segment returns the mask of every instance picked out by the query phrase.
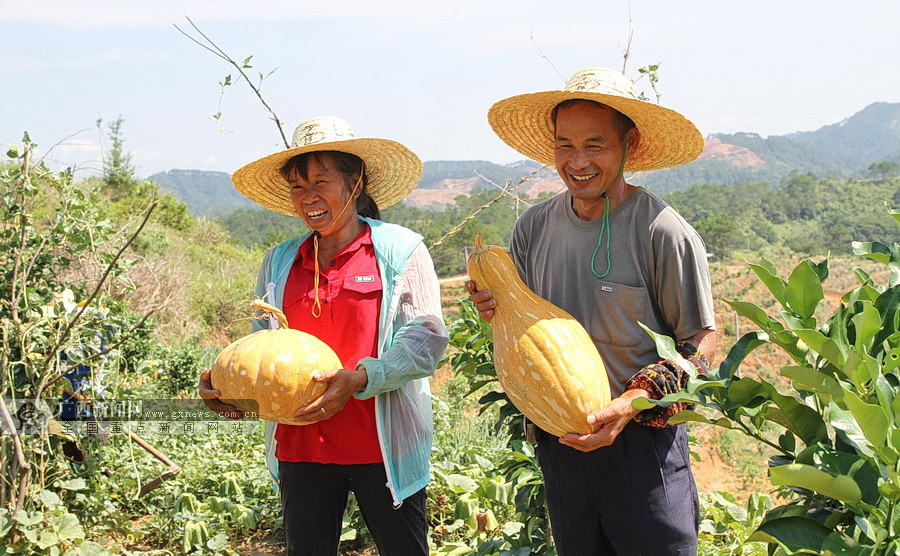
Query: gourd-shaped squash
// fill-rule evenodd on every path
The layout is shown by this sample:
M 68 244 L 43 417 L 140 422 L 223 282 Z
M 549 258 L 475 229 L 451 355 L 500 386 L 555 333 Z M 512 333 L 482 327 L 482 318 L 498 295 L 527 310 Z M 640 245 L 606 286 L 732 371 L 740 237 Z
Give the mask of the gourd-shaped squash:
M 467 267 L 469 275 L 479 289 L 490 289 L 497 303 L 491 322 L 493 329 L 495 370 L 501 385 L 514 405 L 529 419 L 542 429 L 556 436 L 572 433 L 588 434 L 594 431 L 586 421 L 587 415 L 606 406 L 610 400 L 609 384 L 604 365 L 594 344 L 584 327 L 567 312 L 534 294 L 520 279 L 510 256 L 500 247 L 483 244 L 483 235 L 478 233 L 475 240 L 475 251 L 469 256 Z
M 261 330 L 244 337 L 228 345 L 217 357 L 211 370 L 212 386 L 220 391 L 222 400 L 244 411 L 258 411 L 258 417 L 265 420 L 294 425 L 304 424 L 294 421 L 294 415 L 299 408 L 320 396 L 328 385 L 312 380 L 316 372 L 342 368 L 341 361 L 329 346 L 311 334 L 288 328 L 287 319 L 279 309 L 256 299 L 251 305 L 252 309 L 275 315 L 282 327 L 274 330 Z

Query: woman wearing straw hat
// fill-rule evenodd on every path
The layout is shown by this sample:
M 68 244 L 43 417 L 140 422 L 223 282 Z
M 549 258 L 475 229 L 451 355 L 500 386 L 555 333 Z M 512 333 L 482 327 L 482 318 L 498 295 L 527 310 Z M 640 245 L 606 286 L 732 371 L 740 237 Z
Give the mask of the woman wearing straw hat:
M 498 136 L 519 152 L 539 162 L 554 165 L 566 185 L 566 191 L 527 210 L 515 224 L 510 248 L 519 273 L 534 292 L 568 311 L 586 327 L 604 360 L 614 398 L 607 407 L 586 417 L 596 432 L 589 435 L 567 434 L 560 438 L 539 431 L 538 456 L 544 475 L 553 536 L 560 554 L 696 554 L 699 517 L 697 493 L 690 466 L 685 426 L 667 426 L 667 421 L 681 406 L 638 412 L 631 404 L 636 397 L 658 398 L 683 388 L 688 377 L 675 363 L 660 359 L 653 340 L 638 324 L 676 340 L 679 352 L 704 373 L 715 349 L 715 324 L 705 248 L 700 237 L 680 215 L 650 191 L 626 183 L 623 172 L 666 168 L 690 162 L 702 152 L 703 138 L 692 123 L 678 113 L 639 98 L 632 82 L 619 72 L 594 68 L 578 71 L 563 89 L 515 96 L 494 104 L 487 117 Z M 491 319 L 496 302 L 490 292 L 468 282 L 472 297 L 484 319 Z
M 303 122 L 295 132 L 291 148 L 253 162 L 233 173 L 234 188 L 269 210 L 301 217 L 312 232 L 278 245 L 265 255 L 258 277 L 256 294 L 282 309 L 291 327 L 314 334 L 335 349 L 345 368 L 323 373 L 315 379 L 329 383 L 324 394 L 297 412 L 298 426 L 266 423 L 267 464 L 281 491 L 288 554 L 335 555 L 349 492 L 353 492 L 381 555 L 428 554 L 425 488 L 428 481 L 432 431 L 431 399 L 428 379 L 444 353 L 448 338 L 442 318 L 438 282 L 430 257 L 421 236 L 405 228 L 379 221 L 379 211 L 403 199 L 416 185 L 423 169 L 420 160 L 402 144 L 384 139 L 356 137 L 347 121 L 323 116 Z M 211 408 L 221 412 L 235 409 L 219 401 L 204 372 L 201 393 Z M 254 330 L 268 326 L 256 320 Z

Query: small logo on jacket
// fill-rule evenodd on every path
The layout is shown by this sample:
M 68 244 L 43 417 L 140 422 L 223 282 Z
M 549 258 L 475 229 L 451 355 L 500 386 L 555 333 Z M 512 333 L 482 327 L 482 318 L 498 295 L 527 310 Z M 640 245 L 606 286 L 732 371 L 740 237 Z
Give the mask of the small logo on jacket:
M 613 291 L 612 287 L 604 285 L 601 286 L 601 291 L 606 292 L 611 292 Z
M 375 277 L 373 276 L 375 275 L 367 275 L 365 276 L 355 276 L 354 280 L 358 283 L 361 282 L 374 282 Z

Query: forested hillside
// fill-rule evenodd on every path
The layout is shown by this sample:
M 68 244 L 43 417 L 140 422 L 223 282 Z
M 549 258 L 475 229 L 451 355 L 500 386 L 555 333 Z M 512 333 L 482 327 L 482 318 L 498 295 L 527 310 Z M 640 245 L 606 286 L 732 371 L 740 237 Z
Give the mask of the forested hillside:
M 704 238 L 710 251 L 717 260 L 745 259 L 751 253 L 772 256 L 780 251 L 809 255 L 848 253 L 851 240 L 860 238 L 887 243 L 900 236 L 900 225 L 884 216 L 884 203 L 900 207 L 900 178 L 870 179 L 837 179 L 793 172 L 776 184 L 766 181 L 735 185 L 705 184 L 665 195 L 664 199 L 679 210 Z M 458 198 L 456 203 L 437 210 L 398 204 L 387 209 L 383 215 L 386 220 L 404 225 L 422 234 L 431 250 L 439 276 L 464 273 L 467 249 L 471 249 L 475 233 L 483 232 L 488 242 L 507 247 L 514 221 L 520 213 L 539 200 L 526 196 L 500 198 L 496 191 L 483 191 Z M 218 220 L 236 242 L 245 246 L 271 246 L 305 229 L 301 220 L 259 209 L 239 211 Z

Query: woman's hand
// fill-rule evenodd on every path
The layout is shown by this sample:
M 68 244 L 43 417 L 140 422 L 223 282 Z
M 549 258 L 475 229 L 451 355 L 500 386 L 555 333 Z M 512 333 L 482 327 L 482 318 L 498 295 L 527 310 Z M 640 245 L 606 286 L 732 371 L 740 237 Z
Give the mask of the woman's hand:
M 362 369 L 355 371 L 344 369 L 337 369 L 330 371 L 315 373 L 314 381 L 328 383 L 325 391 L 320 397 L 299 409 L 295 415 L 295 422 L 307 424 L 329 419 L 342 409 L 353 394 L 359 391 L 364 390 L 368 382 L 366 372 Z
M 214 389 L 211 383 L 211 371 L 207 369 L 202 372 L 200 376 L 199 389 L 199 394 L 208 408 L 213 411 L 221 415 L 231 419 L 243 419 L 244 413 L 233 405 L 227 404 L 220 400 L 221 393 L 216 389 Z
M 470 293 L 470 299 L 476 306 L 482 319 L 489 322 L 492 319 L 497 303 L 490 290 L 477 290 L 475 282 L 471 280 L 465 281 L 465 287 Z
M 611 445 L 624 428 L 640 411 L 632 407 L 632 401 L 638 397 L 649 397 L 648 391 L 641 389 L 628 390 L 619 397 L 614 399 L 603 409 L 590 414 L 587 418 L 587 422 L 591 425 L 597 427 L 594 433 L 587 435 L 581 435 L 574 433 L 569 433 L 559 438 L 561 443 L 583 452 L 588 452 L 603 447 Z

